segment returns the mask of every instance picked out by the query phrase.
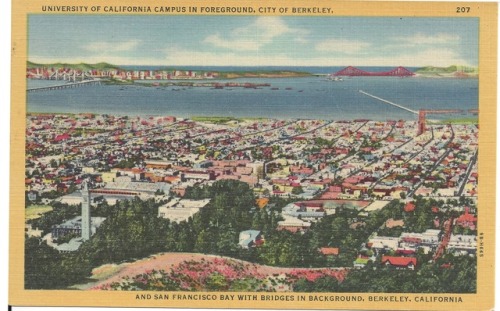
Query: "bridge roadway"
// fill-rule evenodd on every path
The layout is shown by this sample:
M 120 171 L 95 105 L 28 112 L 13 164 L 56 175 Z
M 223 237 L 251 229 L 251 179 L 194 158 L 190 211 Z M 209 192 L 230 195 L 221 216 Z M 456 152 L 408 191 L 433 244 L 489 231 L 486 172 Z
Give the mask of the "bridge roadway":
M 384 99 L 368 93 L 362 90 L 359 90 L 359 93 L 361 93 L 365 95 L 373 98 L 388 104 L 399 108 L 405 110 L 414 114 L 419 114 L 419 112 L 397 104 Z
M 67 83 L 58 85 L 47 86 L 34 88 L 27 89 L 27 92 L 45 91 L 50 90 L 56 90 L 60 89 L 73 88 L 85 86 L 95 85 L 99 85 L 101 84 L 101 80 L 86 80 L 88 81 L 83 81 L 71 83 Z

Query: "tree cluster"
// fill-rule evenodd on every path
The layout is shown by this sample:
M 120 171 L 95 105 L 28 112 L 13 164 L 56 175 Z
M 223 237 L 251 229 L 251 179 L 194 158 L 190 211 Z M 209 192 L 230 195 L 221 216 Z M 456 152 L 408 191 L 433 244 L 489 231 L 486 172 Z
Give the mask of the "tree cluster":
M 52 230 L 52 226 L 59 224 L 67 220 L 75 217 L 79 215 L 81 209 L 80 205 L 72 205 L 62 204 L 58 202 L 55 202 L 50 205 L 54 208 L 52 211 L 45 213 L 41 218 L 31 220 L 30 222 L 33 228 L 38 228 L 42 230 L 43 234 L 47 234 Z
M 380 229 L 388 218 L 400 219 L 404 216 L 406 224 L 412 224 L 412 230 L 425 230 L 432 221 L 429 207 L 422 202 L 422 211 L 418 207 L 413 214 L 407 215 L 402 210 L 403 204 L 395 200 L 382 209 L 371 213 L 365 217 L 359 217 L 357 210 L 341 207 L 336 214 L 326 216 L 316 223 L 306 233 L 282 231 L 277 230 L 277 224 L 281 219 L 278 211 L 289 202 L 282 199 L 272 199 L 269 203 L 270 208 L 257 209 L 253 192 L 247 184 L 237 181 L 226 180 L 215 182 L 212 186 L 192 187 L 186 191 L 186 199 L 210 199 L 210 203 L 188 220 L 177 223 L 158 217 L 158 203 L 136 199 L 120 202 L 115 206 L 109 206 L 105 202 L 92 210 L 92 216 L 107 217 L 94 236 L 73 253 L 61 254 L 35 238 L 26 239 L 26 259 L 25 274 L 26 288 L 63 288 L 69 285 L 85 281 L 94 267 L 107 263 L 118 263 L 146 257 L 159 252 L 193 252 L 222 255 L 268 265 L 288 267 L 322 267 L 327 266 L 350 267 L 359 250 L 370 234 Z M 388 271 L 374 263 L 365 270 L 352 271 L 344 282 L 339 283 L 336 279 L 325 277 L 312 282 L 301 280 L 295 286 L 295 291 L 390 292 L 426 292 L 428 287 L 430 292 L 470 292 L 475 290 L 475 261 L 471 258 L 445 258 L 452 265 L 452 269 L 441 269 L 438 264 L 427 264 L 428 259 L 422 257 L 418 260 L 425 263 L 416 271 Z M 53 225 L 78 215 L 80 206 L 74 207 L 54 205 L 54 212 L 46 213 L 35 224 L 47 232 Z M 265 241 L 263 245 L 248 249 L 238 247 L 239 232 L 250 229 L 261 231 Z M 339 255 L 330 260 L 320 254 L 319 249 L 326 246 L 339 248 Z
M 419 271 L 399 270 L 394 270 L 381 267 L 374 263 L 368 266 L 367 269 L 351 271 L 343 282 L 339 282 L 337 279 L 327 276 L 320 278 L 313 282 L 303 279 L 296 282 L 293 289 L 297 292 L 365 292 L 388 293 L 475 293 L 477 289 L 477 265 L 476 258 L 467 256 L 453 257 L 451 254 L 435 263 L 426 263 L 420 267 Z

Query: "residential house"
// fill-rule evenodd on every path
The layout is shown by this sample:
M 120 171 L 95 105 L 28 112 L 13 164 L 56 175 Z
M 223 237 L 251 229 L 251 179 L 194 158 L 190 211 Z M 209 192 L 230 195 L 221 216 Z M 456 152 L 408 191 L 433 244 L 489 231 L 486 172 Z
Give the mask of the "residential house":
M 399 238 L 397 237 L 376 236 L 374 237 L 369 239 L 367 246 L 376 252 L 380 251 L 384 251 L 394 250 L 394 251 L 398 248 L 399 242 Z
M 286 230 L 294 233 L 297 232 L 304 232 L 308 230 L 310 228 L 311 224 L 310 222 L 307 222 L 300 219 L 299 218 L 286 215 L 283 215 L 284 220 L 282 221 L 278 221 L 278 225 L 277 230 Z
M 476 230 L 477 221 L 477 217 L 469 213 L 469 207 L 465 208 L 465 213 L 458 217 L 455 221 L 455 225 L 458 226 L 472 230 Z
M 264 240 L 262 235 L 260 231 L 256 230 L 247 230 L 240 232 L 238 245 L 242 248 L 244 249 L 248 249 L 251 247 L 255 247 L 260 245 L 264 243 Z
M 413 257 L 402 257 L 386 256 L 382 256 L 381 263 L 381 264 L 392 268 L 399 269 L 414 270 L 416 267 L 417 263 L 417 259 Z

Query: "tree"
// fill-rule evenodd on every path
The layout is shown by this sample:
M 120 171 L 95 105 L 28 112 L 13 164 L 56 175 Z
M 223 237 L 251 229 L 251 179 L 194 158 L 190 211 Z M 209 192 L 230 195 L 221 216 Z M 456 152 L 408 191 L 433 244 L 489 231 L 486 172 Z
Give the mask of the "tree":
M 58 288 L 62 285 L 59 283 L 58 274 L 56 272 L 57 263 L 61 260 L 59 252 L 53 248 L 48 246 L 45 242 L 43 243 L 37 238 L 26 238 L 25 243 L 25 270 L 24 274 L 25 278 L 25 289 L 32 289 Z
M 208 276 L 206 280 L 205 281 L 205 285 L 207 289 L 207 290 L 216 291 L 226 291 L 229 287 L 229 283 L 225 276 L 217 272 L 215 272 Z
M 294 283 L 293 287 L 293 291 L 296 292 L 316 292 L 315 286 L 314 282 L 308 281 L 307 279 L 303 278 L 300 279 Z
M 195 246 L 194 248 L 195 252 L 208 253 L 213 253 L 215 250 L 214 244 L 216 242 L 212 233 L 209 229 L 203 229 L 202 231 L 198 233 L 196 240 Z
M 220 231 L 215 244 L 217 253 L 226 256 L 234 257 L 238 257 L 238 233 L 231 227 L 223 227 Z
M 339 281 L 335 277 L 329 276 L 323 276 L 312 282 L 305 279 L 300 279 L 294 284 L 293 289 L 296 292 L 337 292 L 339 288 Z
M 50 167 L 52 168 L 56 168 L 58 167 L 58 163 L 55 159 L 51 159 L 50 162 Z
M 192 237 L 194 237 L 193 228 L 192 230 L 193 225 L 189 223 L 185 222 L 181 222 L 179 226 L 178 240 L 177 243 L 176 247 L 177 251 L 182 252 L 192 252 L 194 249 L 196 240 Z
M 32 237 L 30 238 L 26 237 L 25 242 L 25 269 L 24 273 L 25 279 L 25 289 L 61 289 L 82 280 L 86 277 L 90 275 L 91 270 L 91 266 L 87 263 L 79 259 L 78 254 L 61 254 L 56 250 L 45 243 L 47 242 L 41 242 L 40 239 Z
M 296 195 L 300 195 L 300 194 L 304 193 L 304 191 L 302 187 L 303 186 L 297 186 L 299 187 L 294 187 L 292 190 L 292 194 Z

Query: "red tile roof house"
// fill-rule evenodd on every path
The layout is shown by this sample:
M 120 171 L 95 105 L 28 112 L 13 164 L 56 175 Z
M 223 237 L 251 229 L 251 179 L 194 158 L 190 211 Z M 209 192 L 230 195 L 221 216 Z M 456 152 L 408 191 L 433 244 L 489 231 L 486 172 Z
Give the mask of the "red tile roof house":
M 403 269 L 414 270 L 417 264 L 417 259 L 413 257 L 400 257 L 386 256 L 382 256 L 381 264 L 390 267 L 397 269 Z
M 405 225 L 404 220 L 400 219 L 401 220 L 394 220 L 392 217 L 385 222 L 385 225 L 387 228 L 402 227 Z
M 339 248 L 329 247 L 321 247 L 319 250 L 319 251 L 322 255 L 326 257 L 327 261 L 332 262 L 334 261 L 335 257 L 337 257 L 339 254 Z
M 469 213 L 469 209 L 467 206 L 465 209 L 465 213 L 456 219 L 455 224 L 455 225 L 460 226 L 464 228 L 469 228 L 470 230 L 474 230 L 476 229 L 477 219 L 475 216 Z
M 337 256 L 339 253 L 339 248 L 327 247 L 321 247 L 320 250 L 319 250 L 322 255 L 329 256 Z

